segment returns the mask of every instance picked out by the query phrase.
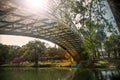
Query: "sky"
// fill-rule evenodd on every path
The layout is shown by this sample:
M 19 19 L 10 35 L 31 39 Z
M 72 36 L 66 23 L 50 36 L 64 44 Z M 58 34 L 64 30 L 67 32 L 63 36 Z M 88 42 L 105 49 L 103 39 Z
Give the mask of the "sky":
M 39 40 L 46 43 L 47 47 L 54 47 L 56 45 L 54 43 L 44 40 L 36 38 L 28 37 L 21 36 L 7 35 L 0 35 L 0 43 L 7 45 L 15 45 L 22 46 L 26 44 L 30 41 L 37 40 Z

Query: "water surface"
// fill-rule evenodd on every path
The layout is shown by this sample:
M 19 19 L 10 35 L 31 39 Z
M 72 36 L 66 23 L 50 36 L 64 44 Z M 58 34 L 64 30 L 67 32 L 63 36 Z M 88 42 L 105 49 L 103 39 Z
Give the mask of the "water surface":
M 9 68 L 11 67 L 7 68 L 1 68 L 0 66 L 0 80 L 120 80 L 120 70 L 99 70 L 85 69 L 69 68 Z

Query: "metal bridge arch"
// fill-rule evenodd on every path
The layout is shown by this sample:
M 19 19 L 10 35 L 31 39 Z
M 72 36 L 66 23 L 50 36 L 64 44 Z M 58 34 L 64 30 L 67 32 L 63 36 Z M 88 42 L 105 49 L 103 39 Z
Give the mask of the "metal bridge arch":
M 0 3 L 0 34 L 18 35 L 24 36 L 28 36 L 38 38 L 44 39 L 52 42 L 57 44 L 63 48 L 63 49 L 67 50 L 74 59 L 78 59 L 81 51 L 81 46 L 82 42 L 81 37 L 76 28 L 74 25 L 70 26 L 66 25 L 54 20 L 53 21 L 51 17 L 46 16 L 46 14 L 40 14 L 39 16 L 34 14 L 26 14 L 25 11 L 20 8 L 17 8 L 17 6 L 13 6 L 14 4 L 12 1 L 13 0 L 6 0 L 6 2 L 2 3 Z M 12 4 L 13 4 L 12 7 L 11 4 Z

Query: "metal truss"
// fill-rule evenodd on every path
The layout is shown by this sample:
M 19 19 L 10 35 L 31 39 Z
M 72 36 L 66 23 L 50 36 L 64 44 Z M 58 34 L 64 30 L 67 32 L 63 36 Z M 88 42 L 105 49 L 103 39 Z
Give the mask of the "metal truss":
M 15 35 L 28 36 L 43 39 L 50 41 L 57 44 L 62 47 L 62 48 L 66 50 L 74 57 L 78 57 L 78 54 L 80 54 L 82 41 L 81 38 L 81 37 L 76 28 L 74 25 L 71 27 L 61 23 L 57 21 L 52 20 L 52 19 L 47 16 L 42 14 L 38 15 L 32 14 L 26 14 L 24 8 L 23 10 L 15 6 L 11 6 L 12 2 L 12 0 L 5 0 L 0 2 L 0 34 L 4 34 Z

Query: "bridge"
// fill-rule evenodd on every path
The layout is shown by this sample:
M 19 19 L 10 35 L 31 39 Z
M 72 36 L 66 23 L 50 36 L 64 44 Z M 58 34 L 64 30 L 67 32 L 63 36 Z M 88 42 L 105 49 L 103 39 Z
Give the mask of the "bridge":
M 68 52 L 74 59 L 74 60 L 78 61 L 80 59 L 81 55 L 81 48 L 83 45 L 83 40 L 81 35 L 78 31 L 75 24 L 72 22 L 71 21 L 70 25 L 66 24 L 60 20 L 56 19 L 56 18 L 53 14 L 41 12 L 33 11 L 35 10 L 24 8 L 27 6 L 24 6 L 22 2 L 28 0 L 4 0 L 2 1 L 0 0 L 0 34 L 16 35 L 27 36 L 43 39 L 50 41 L 60 46 Z M 119 29 L 120 31 L 119 24 L 120 26 L 119 21 L 119 4 L 116 0 L 116 2 L 113 0 L 107 0 L 111 8 Z
M 43 39 L 47 40 L 59 45 L 60 46 L 67 51 L 68 51 L 71 56 L 76 60 L 77 60 L 81 57 L 79 57 L 81 51 L 82 41 L 81 36 L 74 24 L 72 24 L 72 26 L 67 25 L 60 22 L 52 18 L 50 14 L 47 14 L 41 13 L 38 15 L 34 14 L 36 13 L 29 14 L 25 12 L 27 12 L 26 9 L 23 8 L 18 5 L 15 1 L 16 0 L 5 0 L 0 2 L 0 34 L 15 35 L 27 36 L 32 37 Z

